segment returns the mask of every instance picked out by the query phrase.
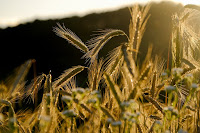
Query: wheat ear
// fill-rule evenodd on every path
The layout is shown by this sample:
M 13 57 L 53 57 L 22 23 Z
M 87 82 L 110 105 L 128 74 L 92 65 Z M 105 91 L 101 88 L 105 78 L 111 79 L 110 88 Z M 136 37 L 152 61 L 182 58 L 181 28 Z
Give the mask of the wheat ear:
M 127 36 L 122 30 L 110 29 L 102 31 L 98 34 L 100 35 L 91 39 L 87 42 L 88 44 L 88 48 L 89 46 L 90 51 L 87 52 L 83 57 L 83 58 L 90 59 L 91 63 L 93 63 L 95 59 L 96 59 L 99 52 L 108 41 L 115 36 L 123 35 Z
M 32 60 L 29 60 L 27 61 L 21 66 L 19 70 L 16 78 L 14 84 L 13 82 L 11 93 L 15 93 L 14 92 L 16 88 L 18 84 L 19 85 L 20 82 L 23 81 L 27 74 L 32 64 Z
M 59 23 L 57 23 L 58 27 L 54 27 L 53 30 L 56 34 L 57 35 L 65 39 L 70 43 L 75 46 L 75 47 L 79 49 L 85 53 L 88 52 L 88 48 L 87 47 L 81 40 L 78 36 L 69 29 L 66 29 L 64 25 L 63 24 L 63 28 Z
M 44 93 L 50 93 L 50 91 L 52 88 L 51 84 L 52 78 L 51 74 L 48 74 L 46 77 L 46 79 L 44 85 Z
M 73 67 L 69 69 L 65 70 L 65 71 L 54 83 L 53 88 L 56 87 L 54 88 L 58 88 L 64 85 L 65 84 L 73 77 L 77 74 L 84 70 L 85 67 L 83 66 L 76 66 L 74 67 Z
M 106 60 L 105 67 L 105 71 L 111 75 L 113 78 L 115 82 L 115 78 L 116 80 L 118 76 L 122 65 L 123 63 L 124 58 L 123 57 L 122 51 L 121 49 L 122 45 L 121 45 L 117 47 L 110 52 L 109 51 L 109 55 Z

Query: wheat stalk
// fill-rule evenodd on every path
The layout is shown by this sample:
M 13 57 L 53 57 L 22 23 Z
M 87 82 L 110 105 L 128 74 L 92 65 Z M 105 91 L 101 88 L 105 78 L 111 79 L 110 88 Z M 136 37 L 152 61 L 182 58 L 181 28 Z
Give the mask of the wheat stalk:
M 122 100 L 121 95 L 122 97 L 121 91 L 117 85 L 116 85 L 111 77 L 112 76 L 110 76 L 106 73 L 104 74 L 104 78 L 106 82 L 106 83 L 111 90 L 111 91 L 113 94 L 115 98 L 115 99 L 117 102 L 120 108 L 123 109 L 121 105 L 121 100 L 122 102 L 121 98 Z
M 153 99 L 155 95 L 156 79 L 157 77 L 155 76 L 157 76 L 156 72 L 154 72 L 153 77 L 151 89 L 150 92 Z

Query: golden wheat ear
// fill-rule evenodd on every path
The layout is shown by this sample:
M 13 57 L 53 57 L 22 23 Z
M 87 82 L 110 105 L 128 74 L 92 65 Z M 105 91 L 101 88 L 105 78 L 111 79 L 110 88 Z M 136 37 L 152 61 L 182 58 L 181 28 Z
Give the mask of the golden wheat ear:
M 91 50 L 87 52 L 82 58 L 85 58 L 90 60 L 91 64 L 94 62 L 97 57 L 97 56 L 99 52 L 108 41 L 113 37 L 117 36 L 124 35 L 128 38 L 126 34 L 121 30 L 115 29 L 106 29 L 108 30 L 103 30 L 98 33 L 100 34 L 97 34 L 97 36 L 91 39 L 87 42 L 88 48 Z
M 53 89 L 54 87 L 57 88 L 62 87 L 64 85 L 72 78 L 77 74 L 84 70 L 85 67 L 83 66 L 77 66 L 73 67 L 69 69 L 65 70 L 65 71 L 53 84 Z
M 104 63 L 103 59 L 98 60 L 100 61 L 96 60 L 95 60 L 93 64 L 91 64 L 88 70 L 88 79 L 89 87 L 93 90 L 98 90 L 99 85 L 102 79 L 103 73 L 103 63 Z
M 13 82 L 12 87 L 10 91 L 11 94 L 14 95 L 15 95 L 16 92 L 19 91 L 17 88 L 25 79 L 25 78 L 27 75 L 29 71 L 32 64 L 32 60 L 30 60 L 32 59 L 28 60 L 23 64 L 22 64 L 17 72 L 17 76 L 15 77 L 15 81 Z
M 59 23 L 57 23 L 58 27 L 54 27 L 53 30 L 56 34 L 57 35 L 60 37 L 64 38 L 65 39 L 70 43 L 75 46 L 75 47 L 79 49 L 83 52 L 85 53 L 88 52 L 88 48 L 87 47 L 81 40 L 78 36 L 69 29 L 65 28 L 64 24 L 62 27 Z

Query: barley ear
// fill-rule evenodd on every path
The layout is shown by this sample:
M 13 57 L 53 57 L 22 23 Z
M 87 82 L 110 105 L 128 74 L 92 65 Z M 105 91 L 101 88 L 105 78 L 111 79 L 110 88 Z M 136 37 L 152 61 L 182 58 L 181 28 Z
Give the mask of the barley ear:
M 11 92 L 13 93 L 15 90 L 18 84 L 22 81 L 23 81 L 27 74 L 32 64 L 32 60 L 30 60 L 26 61 L 23 65 L 22 64 L 19 70 L 16 78 L 12 86 L 12 88 Z
M 108 41 L 112 38 L 116 36 L 124 35 L 128 38 L 126 34 L 121 30 L 112 29 L 108 29 L 108 30 L 101 31 L 99 35 L 100 36 L 95 37 L 91 39 L 87 42 L 88 44 L 88 48 L 89 46 L 90 51 L 89 51 L 82 57 L 88 59 L 89 59 L 91 63 L 93 63 L 97 57 L 97 56 L 99 52 Z
M 128 69 L 130 73 L 133 77 L 136 76 L 137 77 L 136 71 L 136 67 L 135 62 L 133 58 L 131 53 L 129 52 L 128 52 L 127 48 L 127 44 L 123 44 L 125 45 L 122 45 L 122 51 L 124 58 L 124 62 L 125 60 Z
M 111 75 L 113 78 L 115 82 L 118 77 L 120 70 L 122 66 L 124 58 L 123 60 L 122 48 L 121 50 L 122 45 L 121 45 L 117 47 L 110 52 L 109 51 L 109 55 L 106 60 L 105 67 L 105 71 Z
M 122 55 L 121 53 L 117 59 L 116 57 L 116 59 L 113 63 L 111 67 L 109 73 L 110 71 L 110 73 L 112 76 L 115 71 L 118 71 L 116 70 L 118 66 L 119 66 L 121 62 L 120 62 L 122 59 Z
M 38 76 L 34 82 L 33 85 L 32 91 L 30 95 L 32 99 L 32 100 L 35 104 L 36 105 L 37 105 L 38 99 L 38 90 L 41 89 L 41 86 L 45 76 L 45 74 L 41 74 L 43 75 Z
M 65 39 L 70 43 L 75 46 L 75 47 L 79 49 L 85 53 L 88 52 L 88 48 L 87 47 L 81 40 L 78 36 L 69 29 L 66 29 L 64 25 L 63 24 L 63 28 L 59 23 L 57 23 L 58 27 L 54 27 L 53 30 L 56 34 L 57 35 Z
M 50 93 L 50 91 L 52 88 L 51 84 L 52 78 L 51 74 L 48 74 L 46 77 L 46 79 L 44 85 L 44 93 Z
M 83 66 L 76 66 L 66 70 L 65 71 L 58 79 L 58 80 L 55 81 L 53 87 L 54 85 L 53 89 L 54 87 L 57 88 L 62 87 L 64 85 L 73 77 L 79 73 L 84 70 L 85 67 Z

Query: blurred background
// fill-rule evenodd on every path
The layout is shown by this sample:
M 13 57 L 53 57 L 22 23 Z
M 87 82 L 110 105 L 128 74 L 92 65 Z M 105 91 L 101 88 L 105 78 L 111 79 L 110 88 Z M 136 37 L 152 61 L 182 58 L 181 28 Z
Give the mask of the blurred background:
M 74 47 L 65 40 L 57 36 L 52 31 L 53 27 L 55 27 L 57 22 L 63 24 L 79 36 L 83 42 L 85 42 L 90 39 L 93 32 L 99 29 L 119 29 L 124 30 L 128 35 L 128 30 L 130 19 L 130 14 L 128 8 L 129 7 L 136 3 L 144 4 L 147 2 L 153 2 L 153 3 L 149 12 L 151 15 L 146 27 L 146 31 L 144 35 L 140 49 L 140 59 L 142 62 L 149 45 L 153 43 L 153 55 L 158 54 L 167 60 L 168 47 L 170 42 L 171 28 L 172 28 L 171 15 L 180 10 L 186 4 L 194 4 L 199 5 L 200 1 L 196 0 L 179 0 L 163 1 L 157 0 L 153 1 L 149 0 L 100 0 L 102 1 L 94 0 L 28 0 L 19 0 L 15 1 L 11 0 L 0 0 L 0 40 L 1 38 L 0 47 L 0 80 L 4 79 L 14 72 L 15 68 L 22 64 L 25 61 L 29 59 L 36 59 L 36 71 L 38 76 L 43 73 L 48 74 L 51 69 L 51 71 L 54 79 L 58 77 L 63 71 L 73 66 L 80 65 L 85 65 L 85 59 L 80 59 L 84 54 Z M 123 41 L 124 38 L 117 37 L 111 40 L 100 52 L 100 56 L 104 56 L 111 50 Z M 33 71 L 31 68 L 29 79 L 33 79 Z M 85 77 L 84 73 L 79 77 Z M 83 82 L 80 79 L 79 82 Z

